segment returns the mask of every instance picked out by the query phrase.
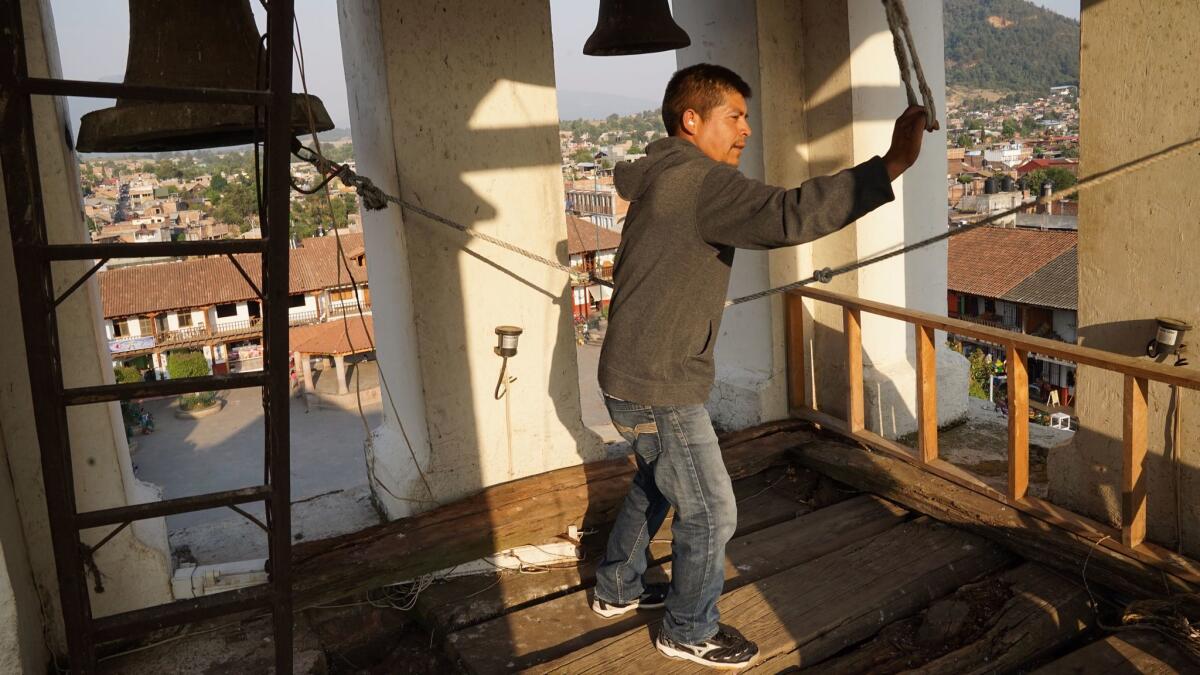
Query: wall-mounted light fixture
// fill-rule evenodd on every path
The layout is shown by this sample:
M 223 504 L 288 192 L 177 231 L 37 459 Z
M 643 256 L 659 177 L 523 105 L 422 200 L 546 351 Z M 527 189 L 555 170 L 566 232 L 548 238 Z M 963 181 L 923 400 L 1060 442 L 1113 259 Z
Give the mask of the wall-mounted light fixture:
M 1186 333 L 1192 329 L 1192 325 L 1182 320 L 1169 317 L 1158 317 L 1156 335 L 1147 345 L 1147 354 L 1152 358 L 1158 359 L 1173 354 L 1177 354 L 1176 365 L 1186 365 L 1186 361 L 1182 355 L 1186 348 L 1183 340 Z
M 498 343 L 494 350 L 496 354 L 507 359 L 508 358 L 516 355 L 517 351 L 519 336 L 523 333 L 523 329 L 517 326 L 505 325 L 496 327 L 495 331 L 498 338 Z

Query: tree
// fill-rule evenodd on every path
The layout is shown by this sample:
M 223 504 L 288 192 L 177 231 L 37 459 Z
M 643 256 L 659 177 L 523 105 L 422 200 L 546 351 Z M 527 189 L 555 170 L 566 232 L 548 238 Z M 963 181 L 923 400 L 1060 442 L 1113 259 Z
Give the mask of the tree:
M 141 382 L 142 378 L 141 374 L 138 369 L 130 366 L 116 366 L 114 370 L 115 379 L 117 383 L 123 384 Z
M 593 161 L 593 151 L 587 148 L 579 148 L 570 158 L 576 163 L 584 163 Z
M 1050 167 L 1045 169 L 1038 169 L 1026 175 L 1027 183 L 1035 194 L 1039 193 L 1042 185 L 1048 181 L 1052 184 L 1052 189 L 1057 192 L 1072 186 L 1078 182 L 1076 177 L 1072 173 L 1065 169 L 1057 167 Z
M 1017 122 L 1011 118 L 1007 118 L 1003 120 L 1002 127 L 1002 135 L 1006 138 L 1012 139 L 1016 135 L 1017 129 Z
M 963 134 L 959 134 L 955 140 L 955 144 L 959 147 L 970 149 L 974 147 L 974 138 L 970 134 L 964 133 Z
M 645 150 L 642 146 L 635 144 L 630 146 L 628 150 L 628 154 L 635 155 L 640 154 L 644 154 Z
M 254 193 L 254 189 L 246 182 L 241 180 L 229 183 L 228 187 L 222 195 L 220 201 L 213 212 L 213 217 L 220 222 L 241 227 L 250 227 L 253 219 L 258 213 L 257 199 Z
M 198 351 L 181 350 L 168 353 L 167 371 L 171 379 L 206 376 L 210 373 L 208 364 L 203 354 Z

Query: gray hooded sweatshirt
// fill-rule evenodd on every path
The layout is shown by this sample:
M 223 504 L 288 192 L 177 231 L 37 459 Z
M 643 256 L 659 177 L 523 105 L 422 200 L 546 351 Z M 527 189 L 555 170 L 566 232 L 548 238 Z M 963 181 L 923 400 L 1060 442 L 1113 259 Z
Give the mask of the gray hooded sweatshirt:
M 735 167 L 709 159 L 698 147 L 680 138 L 670 137 L 649 144 L 646 158 L 614 167 L 617 192 L 630 203 L 614 270 L 614 289 L 606 335 L 599 363 L 599 382 L 604 392 L 617 398 L 649 405 L 686 405 L 706 402 L 714 380 L 714 348 L 720 326 L 735 248 L 762 250 L 802 244 L 832 233 L 894 198 L 883 160 L 877 157 L 833 175 L 814 178 L 791 190 L 770 186 L 745 176 Z

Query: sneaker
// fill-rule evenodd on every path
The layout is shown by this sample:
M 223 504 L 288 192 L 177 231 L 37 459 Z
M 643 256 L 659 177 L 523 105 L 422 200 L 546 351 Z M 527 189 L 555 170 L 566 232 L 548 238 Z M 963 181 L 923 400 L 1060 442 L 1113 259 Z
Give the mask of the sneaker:
M 666 635 L 664 631 L 659 632 L 655 645 L 659 652 L 670 658 L 688 660 L 709 667 L 720 669 L 740 669 L 752 664 L 758 653 L 757 645 L 743 637 L 737 630 L 719 623 L 717 634 L 697 644 L 687 644 L 675 641 Z
M 593 595 L 592 607 L 593 611 L 606 618 L 610 618 L 621 615 L 636 609 L 655 609 L 663 607 L 669 587 L 669 583 L 651 583 L 645 585 L 643 593 L 636 599 L 624 604 L 609 603 Z

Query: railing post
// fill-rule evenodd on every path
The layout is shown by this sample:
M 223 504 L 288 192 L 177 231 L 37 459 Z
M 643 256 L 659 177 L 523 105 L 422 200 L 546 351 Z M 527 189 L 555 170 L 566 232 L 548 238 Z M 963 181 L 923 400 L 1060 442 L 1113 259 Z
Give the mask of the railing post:
M 914 323 L 917 355 L 917 403 L 919 454 L 920 461 L 928 463 L 938 458 L 937 440 L 937 385 L 935 329 Z
M 1008 497 L 1015 500 L 1024 499 L 1028 488 L 1029 470 L 1029 446 L 1028 442 L 1029 408 L 1028 395 L 1027 352 L 1010 344 L 1006 349 L 1008 384 L 1009 440 L 1009 466 Z
M 805 350 L 803 328 L 803 297 L 794 293 L 785 294 L 786 346 L 788 377 L 788 400 L 789 410 L 805 408 Z
M 846 307 L 844 311 L 844 330 L 847 349 L 847 390 L 848 394 L 847 407 L 847 427 L 851 433 L 861 431 L 864 427 L 864 407 L 862 361 L 861 326 L 861 315 L 859 310 Z
M 1143 471 L 1143 464 L 1147 449 L 1147 403 L 1148 379 L 1126 375 L 1124 381 L 1123 432 L 1122 511 L 1122 543 L 1129 547 L 1135 547 L 1143 543 L 1146 533 L 1146 492 Z

